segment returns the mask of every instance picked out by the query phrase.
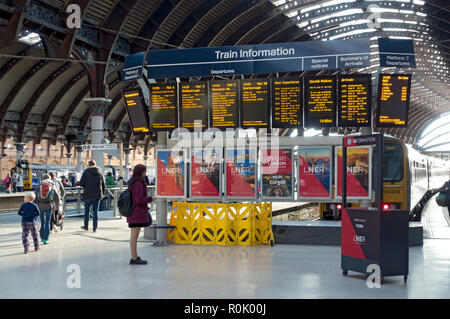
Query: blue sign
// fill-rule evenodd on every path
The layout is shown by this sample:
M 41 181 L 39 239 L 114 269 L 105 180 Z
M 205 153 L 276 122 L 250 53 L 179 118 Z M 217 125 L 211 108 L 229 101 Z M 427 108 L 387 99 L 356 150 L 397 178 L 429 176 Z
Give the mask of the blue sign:
M 380 60 L 380 66 L 383 67 L 408 68 L 415 68 L 416 66 L 414 48 L 413 40 L 405 39 L 399 39 L 379 38 L 378 41 Z
M 122 76 L 122 81 L 124 82 L 128 82 L 138 80 L 142 78 L 144 67 L 145 58 L 146 52 L 141 52 L 136 54 L 130 55 L 126 57 L 123 71 Z
M 166 50 L 153 50 L 148 52 L 147 57 L 148 78 L 167 78 L 201 76 L 208 76 L 244 74 L 255 74 L 315 70 L 336 69 L 346 65 L 345 62 L 337 63 L 349 59 L 348 68 L 360 68 L 370 66 L 370 39 L 352 39 L 347 40 L 297 42 L 289 43 L 235 46 Z

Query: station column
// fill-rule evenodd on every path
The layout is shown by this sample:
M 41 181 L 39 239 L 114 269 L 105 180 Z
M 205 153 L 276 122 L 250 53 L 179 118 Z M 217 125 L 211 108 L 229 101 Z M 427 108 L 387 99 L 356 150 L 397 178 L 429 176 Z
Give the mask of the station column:
M 111 103 L 111 99 L 103 98 L 87 98 L 83 100 L 87 105 L 89 109 L 91 118 L 91 144 L 103 144 L 104 140 L 104 127 L 105 115 L 108 107 Z M 103 151 L 92 151 L 92 159 L 96 161 L 97 165 L 104 171 L 104 156 Z
M 17 152 L 17 160 L 22 160 L 23 158 L 25 145 L 27 144 L 24 143 L 15 143 L 15 145 Z
M 128 145 L 125 149 L 124 147 L 125 161 L 125 174 L 124 178 L 128 183 L 128 181 L 130 177 L 129 171 L 130 161 L 130 149 Z

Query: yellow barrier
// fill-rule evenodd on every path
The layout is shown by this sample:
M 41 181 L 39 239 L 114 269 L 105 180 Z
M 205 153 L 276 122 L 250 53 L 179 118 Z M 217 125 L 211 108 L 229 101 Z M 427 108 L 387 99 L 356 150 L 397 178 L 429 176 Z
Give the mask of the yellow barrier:
M 213 203 L 197 203 L 173 202 L 170 221 L 170 225 L 176 227 L 169 230 L 167 235 L 168 239 L 178 244 L 213 245 L 273 245 L 274 241 L 272 230 L 272 203 L 235 203 L 231 204 Z

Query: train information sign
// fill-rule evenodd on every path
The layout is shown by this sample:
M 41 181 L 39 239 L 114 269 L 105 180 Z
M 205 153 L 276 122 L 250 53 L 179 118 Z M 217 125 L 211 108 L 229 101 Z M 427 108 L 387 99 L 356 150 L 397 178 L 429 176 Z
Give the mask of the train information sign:
M 208 128 L 209 124 L 208 82 L 205 81 L 201 82 L 184 83 L 180 84 L 180 117 L 181 127 L 193 130 L 197 128 L 204 130 Z
M 303 94 L 302 80 L 301 78 L 279 79 L 272 79 L 271 87 L 272 89 L 272 128 L 294 128 L 301 127 L 303 123 Z
M 244 128 L 268 128 L 270 124 L 269 93 L 269 81 L 262 79 L 249 79 L 241 81 L 241 126 Z
M 377 126 L 382 127 L 403 127 L 407 126 L 409 109 L 411 81 L 411 75 L 403 74 L 381 74 L 380 76 L 378 92 L 378 103 Z
M 371 81 L 371 75 L 367 74 L 360 74 L 356 75 L 343 75 L 338 78 L 339 94 L 338 119 L 338 127 L 371 127 L 371 121 L 372 97 L 371 90 L 372 86 Z
M 135 134 L 142 133 L 148 133 L 150 128 L 149 123 L 148 110 L 146 106 L 140 89 L 134 89 L 132 90 L 127 90 L 123 92 L 123 96 L 125 101 L 126 108 L 133 131 Z
M 155 84 L 150 86 L 150 114 L 151 126 L 153 130 L 172 130 L 178 128 L 178 120 L 177 97 L 177 83 L 170 83 L 168 84 Z
M 219 129 L 236 128 L 239 126 L 239 82 L 236 80 L 232 80 L 228 81 L 211 81 L 210 84 L 211 112 L 211 126 Z
M 336 107 L 337 103 L 336 84 L 336 76 L 315 76 L 313 77 L 304 77 L 305 85 L 304 84 L 305 92 L 305 127 L 309 128 L 336 127 Z

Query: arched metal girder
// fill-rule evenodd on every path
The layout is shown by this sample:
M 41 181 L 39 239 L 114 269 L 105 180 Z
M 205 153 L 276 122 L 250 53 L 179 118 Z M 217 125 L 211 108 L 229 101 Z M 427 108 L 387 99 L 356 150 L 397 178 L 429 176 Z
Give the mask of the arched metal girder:
M 253 43 L 261 43 L 262 38 L 259 42 L 257 37 L 263 35 L 266 37 L 268 33 L 272 33 L 275 26 L 276 26 L 277 30 L 279 26 L 284 27 L 285 25 L 292 26 L 294 25 L 294 21 L 290 19 L 286 20 L 286 17 L 279 15 L 272 15 L 262 21 L 243 34 L 237 41 L 236 44 Z M 267 30 L 272 29 L 271 32 Z
M 61 75 L 66 71 L 69 70 L 72 64 L 69 61 L 60 67 L 44 80 L 27 103 L 23 109 L 20 115 L 19 128 L 17 132 L 18 141 L 21 142 L 23 141 L 23 137 L 24 129 L 28 120 L 30 114 L 33 107 L 42 94 L 46 89 L 48 87 Z
M 153 0 L 147 5 L 151 7 L 149 13 L 146 17 L 145 21 L 138 33 L 138 38 L 135 38 L 133 42 L 130 47 L 130 52 L 131 54 L 139 52 L 146 50 L 150 42 L 139 38 L 148 38 L 150 37 L 146 37 L 146 32 L 158 26 L 157 22 L 154 20 L 153 15 L 159 10 L 161 5 L 165 0 Z M 162 11 L 161 14 L 165 14 Z
M 76 28 L 71 28 L 73 29 L 68 29 L 66 33 L 62 42 L 51 35 L 41 34 L 41 38 L 43 39 L 45 49 L 47 56 L 52 57 L 62 58 L 66 58 L 70 57 L 76 38 Z M 81 19 L 82 21 L 85 14 L 85 12 L 90 0 L 70 0 L 65 3 L 63 8 L 60 13 L 60 16 L 66 18 L 68 17 L 66 10 L 69 5 L 75 4 L 79 6 L 81 15 Z
M 8 22 L 5 26 L 0 27 L 0 48 L 2 48 L 13 44 L 17 39 L 22 28 L 25 14 L 25 9 L 29 4 L 31 0 L 15 0 L 11 3 L 13 3 L 13 11 L 11 16 Z
M 89 84 L 88 86 L 87 84 L 81 91 L 78 95 L 73 101 L 63 116 L 63 123 L 61 127 L 57 131 L 57 135 L 60 135 L 65 133 L 68 127 L 73 114 L 78 106 L 89 92 L 90 90 Z
M 207 0 L 209 1 L 204 1 L 197 6 L 189 15 L 186 15 L 185 19 L 180 23 L 177 29 L 173 32 L 171 34 L 166 41 L 171 44 L 178 46 L 180 46 L 186 37 L 194 27 L 198 24 L 201 19 L 218 5 L 223 1 L 219 0 Z
M 159 26 L 153 35 L 152 40 L 155 48 L 164 48 L 163 43 L 167 43 L 171 39 L 175 32 L 181 25 L 182 27 L 184 21 L 190 17 L 190 22 L 188 20 L 188 25 L 184 26 L 189 28 L 189 24 L 195 24 L 195 18 L 192 17 L 191 14 L 202 2 L 202 0 L 180 0 L 176 5 L 171 11 L 165 18 Z M 207 7 L 209 2 L 212 7 L 217 0 L 211 0 L 213 1 L 206 1 L 206 5 Z M 205 4 L 202 6 L 205 7 Z
M 48 64 L 48 61 L 41 60 L 34 64 L 22 77 L 15 85 L 6 98 L 0 107 L 0 127 L 3 126 L 6 113 L 8 110 L 12 102 L 23 87 L 33 76 L 35 74 L 41 69 Z
M 8 61 L 0 70 L 0 82 L 4 76 L 18 63 L 22 60 L 19 58 L 12 58 L 8 60 Z M 21 56 L 25 56 L 30 55 L 35 52 L 41 49 L 42 47 L 42 42 L 40 42 L 28 47 L 24 50 L 17 54 L 15 55 Z

